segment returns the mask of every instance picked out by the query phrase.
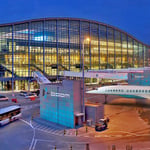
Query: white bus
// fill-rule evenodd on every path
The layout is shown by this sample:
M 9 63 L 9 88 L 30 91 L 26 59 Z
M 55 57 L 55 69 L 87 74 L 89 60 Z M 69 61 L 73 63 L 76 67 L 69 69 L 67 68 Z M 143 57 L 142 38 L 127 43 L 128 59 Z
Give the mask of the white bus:
M 0 126 L 2 126 L 18 119 L 21 118 L 22 114 L 21 113 L 21 107 L 17 105 L 13 105 L 15 106 L 11 106 L 3 108 L 0 109 Z

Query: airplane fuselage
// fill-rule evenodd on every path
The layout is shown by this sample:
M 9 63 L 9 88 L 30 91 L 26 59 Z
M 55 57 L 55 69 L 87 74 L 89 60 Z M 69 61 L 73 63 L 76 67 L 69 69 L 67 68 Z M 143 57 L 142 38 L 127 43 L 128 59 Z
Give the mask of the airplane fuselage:
M 92 90 L 85 93 L 97 94 L 101 94 L 114 95 L 118 95 L 123 97 L 134 98 L 145 98 L 150 99 L 150 86 L 138 86 L 134 85 L 136 86 L 128 85 L 118 85 L 114 86 L 106 86 L 95 89 L 97 90 Z

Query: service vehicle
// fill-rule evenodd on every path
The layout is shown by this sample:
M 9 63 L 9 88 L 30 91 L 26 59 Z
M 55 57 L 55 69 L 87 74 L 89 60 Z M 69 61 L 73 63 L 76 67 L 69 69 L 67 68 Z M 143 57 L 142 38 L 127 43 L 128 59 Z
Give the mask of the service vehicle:
M 25 96 L 29 93 L 26 91 L 20 91 L 19 95 L 21 96 Z
M 0 101 L 8 101 L 8 97 L 1 95 L 0 96 Z
M 95 125 L 95 130 L 98 131 L 102 131 L 106 129 L 107 129 L 108 124 L 109 120 L 108 118 L 106 119 L 100 119 Z
M 31 93 L 35 93 L 38 97 L 40 93 L 40 89 L 38 89 L 34 91 L 31 91 Z
M 38 96 L 34 93 L 29 93 L 25 95 L 26 100 L 28 98 L 36 97 Z
M 0 126 L 2 126 L 18 119 L 21 118 L 22 114 L 21 111 L 21 107 L 17 105 L 15 105 L 6 107 L 0 109 Z

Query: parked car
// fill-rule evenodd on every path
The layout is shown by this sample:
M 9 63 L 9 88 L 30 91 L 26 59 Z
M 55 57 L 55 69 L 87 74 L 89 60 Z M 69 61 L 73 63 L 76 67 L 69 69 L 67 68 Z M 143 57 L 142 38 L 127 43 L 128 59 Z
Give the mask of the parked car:
M 107 129 L 108 124 L 109 120 L 109 118 L 105 119 L 100 119 L 95 125 L 95 130 L 97 131 L 101 131 Z
M 0 96 L 0 101 L 8 101 L 8 97 L 1 95 Z
M 34 91 L 31 91 L 31 93 L 35 93 L 38 97 L 40 93 L 40 89 L 38 89 Z
M 38 96 L 34 93 L 27 93 L 25 96 L 25 98 L 29 98 L 36 97 Z
M 26 91 L 20 91 L 19 95 L 21 96 L 25 96 L 29 93 Z

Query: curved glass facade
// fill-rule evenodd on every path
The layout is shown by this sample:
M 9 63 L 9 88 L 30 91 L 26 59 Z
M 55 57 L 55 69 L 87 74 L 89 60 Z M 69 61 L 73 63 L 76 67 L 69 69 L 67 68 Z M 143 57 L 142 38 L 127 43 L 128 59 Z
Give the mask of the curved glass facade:
M 59 75 L 60 71 L 66 70 L 77 71 L 81 71 L 82 61 L 82 47 L 83 41 L 87 36 L 92 40 L 88 41 L 85 41 L 84 48 L 84 63 L 86 69 L 95 70 L 113 68 L 117 68 L 140 67 L 149 66 L 149 54 L 150 46 L 144 44 L 128 34 L 112 26 L 98 22 L 81 19 L 65 18 L 49 18 L 43 19 L 32 20 L 10 24 L 0 25 L 0 90 L 10 90 L 13 88 L 14 90 L 27 89 L 28 84 L 31 80 L 31 75 L 32 71 L 37 70 L 41 71 L 47 76 L 55 76 Z M 37 85 L 32 82 L 30 84 L 31 88 L 36 88 Z

